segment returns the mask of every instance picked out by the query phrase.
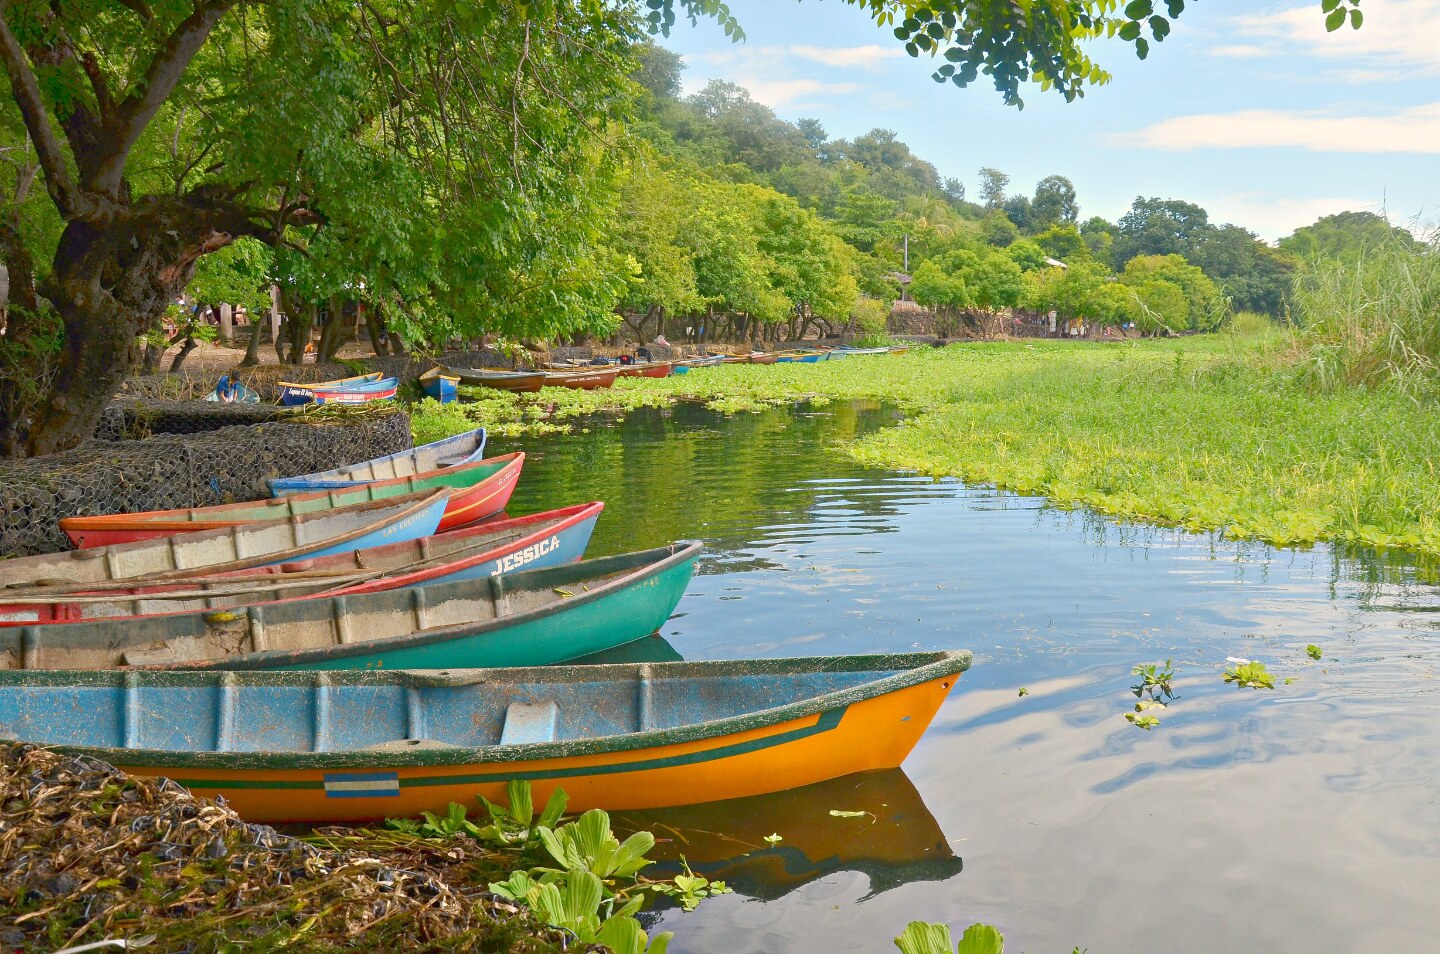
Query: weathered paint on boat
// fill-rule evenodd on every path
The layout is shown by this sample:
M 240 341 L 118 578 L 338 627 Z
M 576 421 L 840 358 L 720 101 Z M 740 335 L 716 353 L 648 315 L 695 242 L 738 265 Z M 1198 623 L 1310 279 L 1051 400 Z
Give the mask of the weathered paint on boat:
M 313 403 L 317 405 L 332 404 L 358 404 L 393 399 L 398 391 L 398 379 L 389 376 L 372 385 L 364 385 L 352 388 L 336 389 L 331 390 L 314 388 L 311 401 L 298 403 Z
M 84 549 L 224 527 L 325 510 L 422 491 L 449 489 L 451 493 L 438 530 L 447 531 L 488 517 L 505 509 L 523 468 L 523 452 L 414 475 L 361 484 L 352 487 L 285 495 L 278 498 L 206 507 L 61 519 L 60 527 L 78 548 Z
M 600 368 L 592 370 L 558 371 L 546 371 L 544 385 L 548 387 L 555 386 L 586 390 L 607 388 L 613 385 L 619 372 L 617 368 Z
M 463 384 L 483 386 L 511 392 L 527 393 L 539 391 L 545 384 L 545 371 L 517 371 L 494 369 L 446 368 L 446 370 L 459 377 Z
M 757 352 L 752 352 L 748 357 L 749 363 L 766 365 L 776 363 L 779 356 L 773 353 Z
M 674 371 L 674 362 L 661 361 L 659 362 L 644 362 L 618 366 L 617 377 L 628 377 L 663 378 L 668 376 Z
M 133 774 L 164 775 L 203 796 L 220 796 L 249 821 L 348 822 L 443 811 L 450 801 L 471 804 L 478 794 L 502 802 L 508 779 L 527 779 L 542 803 L 557 786 L 565 788 L 572 810 L 662 807 L 747 796 L 793 788 L 860 771 L 896 767 L 905 759 L 972 658 L 968 652 L 424 672 L 347 671 L 327 673 L 0 672 L 0 730 L 13 737 L 102 758 Z
M 312 383 L 277 382 L 280 402 L 285 405 L 290 406 L 308 403 L 314 399 L 314 390 L 319 389 L 337 390 L 372 384 L 381 380 L 384 376 L 382 372 L 374 372 L 345 378 Z
M 426 395 L 443 403 L 450 403 L 456 400 L 458 395 L 459 376 L 452 373 L 442 367 L 437 366 L 422 374 L 419 378 L 422 389 Z
M 274 479 L 267 481 L 273 496 L 349 487 L 371 482 L 428 473 L 446 468 L 475 463 L 482 460 L 487 437 L 484 427 L 404 451 L 317 473 Z
M 891 352 L 890 347 L 863 348 L 837 347 L 830 352 L 831 357 L 887 354 Z
M 690 543 L 528 571 L 396 589 L 285 600 L 223 610 L 77 622 L 59 625 L 28 625 L 0 630 L 0 669 L 92 669 L 131 666 L 166 669 L 317 670 L 532 666 L 577 658 L 648 636 L 669 618 L 689 582 L 702 546 Z
M 362 550 L 350 548 L 327 556 L 244 570 L 148 583 L 121 582 L 90 589 L 0 591 L 0 627 L 30 624 L 61 624 L 88 620 L 210 610 L 323 594 L 366 592 L 408 586 L 455 581 L 562 564 L 582 559 L 604 503 L 594 502 L 520 518 L 492 521 L 454 531 Z
M 195 575 L 197 571 L 224 572 L 305 559 L 321 554 L 351 550 L 381 527 L 407 521 L 404 533 L 416 538 L 434 533 L 431 517 L 437 518 L 450 492 L 445 489 L 358 503 L 352 506 L 223 527 L 218 529 L 96 548 L 0 560 L 0 586 L 15 595 L 30 587 L 41 587 L 49 592 L 74 591 L 99 583 L 138 578 L 160 580 Z

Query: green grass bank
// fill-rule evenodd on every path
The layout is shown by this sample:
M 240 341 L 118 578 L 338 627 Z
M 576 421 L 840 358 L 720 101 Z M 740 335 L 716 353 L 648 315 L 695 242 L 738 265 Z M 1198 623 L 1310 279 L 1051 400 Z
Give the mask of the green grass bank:
M 432 440 L 481 424 L 511 436 L 576 426 L 574 418 L 694 399 L 731 413 L 802 400 L 880 399 L 893 402 L 911 414 L 903 424 L 842 448 L 859 461 L 1046 496 L 1058 505 L 1091 507 L 1110 514 L 1291 546 L 1326 540 L 1440 555 L 1439 417 L 1434 406 L 1393 390 L 1352 387 L 1317 389 L 1277 356 L 1276 341 L 1225 335 L 1106 344 L 1052 341 L 969 344 L 807 365 L 720 366 L 660 380 L 622 379 L 613 389 L 591 392 L 551 389 L 524 397 L 484 391 L 473 404 L 442 406 L 428 400 L 414 409 L 415 440 Z

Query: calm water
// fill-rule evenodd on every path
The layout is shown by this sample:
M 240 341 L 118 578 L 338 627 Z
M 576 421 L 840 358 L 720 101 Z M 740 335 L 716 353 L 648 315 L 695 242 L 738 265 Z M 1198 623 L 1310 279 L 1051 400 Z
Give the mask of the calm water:
M 1404 562 L 1330 550 L 1278 550 L 1045 508 L 1044 501 L 853 466 L 836 446 L 896 420 L 877 405 L 836 405 L 724 417 L 693 406 L 639 413 L 574 435 L 493 443 L 492 454 L 524 449 L 532 455 L 511 511 L 521 513 L 597 498 L 608 502 L 590 552 L 597 555 L 698 537 L 710 551 L 674 618 L 642 652 L 695 659 L 971 648 L 975 661 L 902 771 L 859 776 L 784 795 L 623 818 L 671 840 L 661 848 L 731 881 L 738 893 L 658 916 L 678 952 L 894 951 L 891 939 L 911 919 L 998 925 L 1011 951 L 1033 954 L 1250 951 L 1359 952 L 1440 951 L 1440 718 L 1435 677 L 1440 658 L 1440 592 Z M 1132 665 L 1174 659 L 1179 696 L 1150 733 L 1128 725 Z M 1281 683 L 1274 691 L 1239 690 L 1220 681 L 1228 656 L 1263 660 Z M 831 818 L 830 809 L 870 811 L 864 818 Z M 1307 659 L 1307 643 L 1323 648 L 1323 662 Z M 772 849 L 761 839 L 773 831 L 786 839 Z

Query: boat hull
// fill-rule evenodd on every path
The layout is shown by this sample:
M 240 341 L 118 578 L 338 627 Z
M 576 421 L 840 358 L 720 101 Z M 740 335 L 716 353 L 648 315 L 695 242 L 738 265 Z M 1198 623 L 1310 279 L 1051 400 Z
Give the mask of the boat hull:
M 394 399 L 398 390 L 398 381 L 394 378 L 386 378 L 374 385 L 345 389 L 327 389 L 313 388 L 308 399 L 298 395 L 293 395 L 291 400 L 282 400 L 282 405 L 295 406 L 312 403 L 317 405 L 332 404 L 361 404 L 376 401 Z
M 483 459 L 487 435 L 483 427 L 408 450 L 317 473 L 267 480 L 272 496 L 345 488 L 371 482 L 401 478 L 479 462 Z
M 297 514 L 333 509 L 370 500 L 381 500 L 410 493 L 448 488 L 451 492 L 437 532 L 445 532 L 494 515 L 505 508 L 523 469 L 524 453 L 519 453 L 421 474 L 338 489 L 289 494 L 274 499 L 183 510 L 62 519 L 61 528 L 79 550 L 123 544 L 186 533 L 225 528 Z
M 419 379 L 423 390 L 426 395 L 443 403 L 451 403 L 457 399 L 460 377 L 436 368 L 421 375 Z
M 612 387 L 618 375 L 618 369 L 603 369 L 594 371 L 579 371 L 547 372 L 544 381 L 546 387 L 560 386 L 573 389 L 592 390 Z
M 518 393 L 531 393 L 539 391 L 545 384 L 545 373 L 541 371 L 526 372 L 498 370 L 446 368 L 450 373 L 457 376 L 465 385 L 480 386 Z
M 381 380 L 384 376 L 382 372 L 373 372 L 361 375 L 309 384 L 286 382 L 278 382 L 280 404 L 294 406 L 312 402 L 316 389 L 332 391 L 371 385 Z
M 18 737 L 104 758 L 134 774 L 169 777 L 201 796 L 222 797 L 244 818 L 258 822 L 354 822 L 443 811 L 451 801 L 469 805 L 477 795 L 503 802 L 507 780 L 528 780 L 538 800 L 563 787 L 572 810 L 654 808 L 766 794 L 863 771 L 897 767 L 912 750 L 969 661 L 969 653 L 934 653 L 903 657 L 833 657 L 827 659 L 591 666 L 563 669 L 425 673 L 344 673 L 299 682 L 294 675 L 234 676 L 228 687 L 206 674 L 0 673 L 0 726 Z M 517 707 L 549 711 L 549 725 L 532 721 L 507 743 L 511 714 Z M 448 728 L 501 741 L 472 748 L 433 740 Z M 853 671 L 876 660 L 929 659 L 906 670 Z M 800 698 L 773 692 L 793 678 L 822 688 Z M 172 697 L 188 718 L 179 725 L 151 714 Z M 576 720 L 596 725 L 597 734 L 571 740 L 558 734 Z M 306 751 L 237 750 L 279 737 Z M 334 748 L 393 734 L 396 740 L 338 752 Z M 257 719 L 288 718 L 289 723 L 247 732 Z M 84 743 L 101 737 L 125 739 L 125 749 Z M 207 750 L 165 750 L 189 745 L 192 738 L 206 740 Z M 632 728 L 649 717 L 663 720 L 660 729 Z M 712 671 L 737 674 L 728 679 L 707 679 Z M 607 694 L 599 682 L 626 688 Z
M 488 522 L 474 527 L 359 551 L 350 548 L 330 556 L 226 573 L 200 575 L 195 579 L 88 590 L 65 594 L 82 600 L 42 594 L 38 602 L 0 602 L 0 627 L 34 624 L 44 625 L 209 610 L 339 592 L 356 593 L 477 578 L 580 561 L 583 557 L 604 504 L 596 502 L 520 518 Z

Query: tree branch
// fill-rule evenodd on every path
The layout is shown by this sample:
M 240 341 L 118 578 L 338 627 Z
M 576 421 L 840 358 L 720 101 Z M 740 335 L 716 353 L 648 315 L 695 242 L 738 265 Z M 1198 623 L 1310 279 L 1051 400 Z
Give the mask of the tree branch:
M 70 174 L 62 148 L 51 127 L 48 112 L 41 96 L 35 76 L 6 18 L 8 2 L 0 0 L 0 56 L 10 83 L 13 95 L 21 113 L 45 175 L 48 192 L 62 216 L 67 219 L 79 218 L 89 210 L 92 204 L 81 194 Z
M 193 12 L 178 24 L 156 52 L 135 92 L 119 103 L 108 126 L 113 137 L 109 151 L 95 163 L 90 185 L 105 194 L 116 194 L 123 180 L 124 168 L 129 152 L 164 103 L 173 92 L 190 62 L 203 45 L 217 22 L 239 0 L 212 0 L 196 3 Z
M 134 12 L 148 25 L 153 19 L 153 13 L 148 5 L 142 0 L 116 0 L 120 5 Z

